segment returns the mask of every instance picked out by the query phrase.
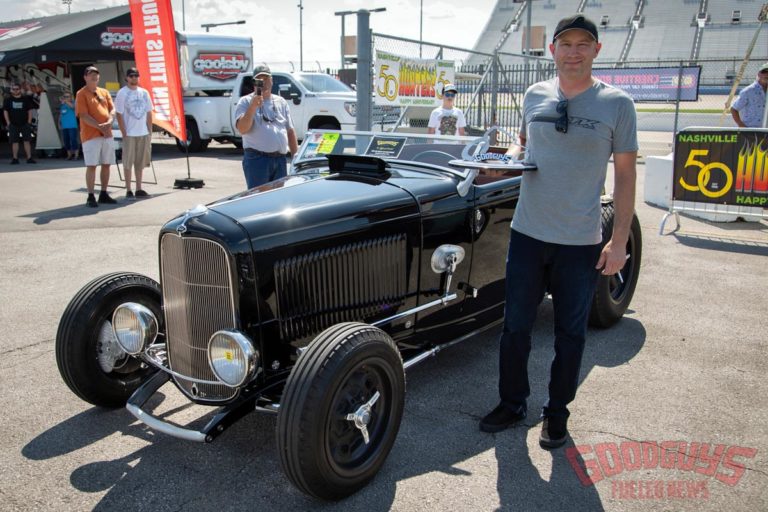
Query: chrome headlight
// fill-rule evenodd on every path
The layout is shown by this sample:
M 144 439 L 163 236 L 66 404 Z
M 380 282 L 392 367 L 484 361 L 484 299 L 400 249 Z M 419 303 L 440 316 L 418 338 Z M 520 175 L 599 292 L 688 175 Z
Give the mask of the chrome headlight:
M 139 353 L 148 345 L 154 342 L 158 333 L 158 322 L 153 312 L 144 305 L 137 303 L 123 303 L 115 309 L 112 319 L 112 328 L 116 339 L 121 348 L 128 354 L 135 355 Z
M 353 117 L 356 117 L 356 113 L 357 107 L 356 102 L 344 102 L 344 107 L 348 114 Z
M 259 360 L 259 355 L 253 344 L 245 335 L 236 331 L 222 330 L 213 334 L 208 343 L 208 360 L 211 368 L 216 377 L 226 385 L 233 388 L 241 386 L 252 378 L 258 366 Z

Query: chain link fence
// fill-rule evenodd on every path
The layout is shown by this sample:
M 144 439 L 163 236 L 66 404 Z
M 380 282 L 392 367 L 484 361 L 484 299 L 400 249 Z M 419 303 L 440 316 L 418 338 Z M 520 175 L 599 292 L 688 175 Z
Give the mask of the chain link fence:
M 732 94 L 754 82 L 759 66 L 768 60 L 768 54 L 756 56 L 744 62 L 740 59 L 656 60 L 625 61 L 621 63 L 595 62 L 595 73 L 610 72 L 631 76 L 637 91 L 658 86 L 659 69 L 665 70 L 669 83 L 664 84 L 672 89 L 665 97 L 646 99 L 642 93 L 635 94 L 623 84 L 613 84 L 626 89 L 635 100 L 638 114 L 638 130 L 642 132 L 659 132 L 655 138 L 663 142 L 656 152 L 664 153 L 670 150 L 674 132 L 689 126 L 736 127 L 728 110 L 733 99 Z M 410 58 L 454 60 L 458 95 L 456 105 L 464 111 L 470 134 L 482 133 L 492 126 L 499 126 L 510 132 L 516 132 L 520 124 L 523 94 L 530 84 L 555 77 L 557 71 L 551 59 L 500 52 L 492 54 L 427 42 L 373 33 L 373 49 Z M 393 118 L 397 117 L 397 131 L 425 131 L 431 107 L 411 107 L 404 109 L 390 107 L 390 111 L 382 115 L 381 107 L 374 110 L 374 126 L 394 128 Z M 677 94 L 679 80 L 684 83 L 683 71 L 698 66 L 698 89 L 692 98 Z M 506 134 L 499 133 L 497 143 L 506 144 L 512 142 Z M 735 82 L 741 83 L 733 92 Z

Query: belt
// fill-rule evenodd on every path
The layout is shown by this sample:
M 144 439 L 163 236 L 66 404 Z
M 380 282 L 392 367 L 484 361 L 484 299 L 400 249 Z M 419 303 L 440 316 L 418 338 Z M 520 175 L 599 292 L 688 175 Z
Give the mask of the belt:
M 278 151 L 274 152 L 265 152 L 261 151 L 251 148 L 244 148 L 244 151 L 255 154 L 259 156 L 273 157 L 274 158 L 281 157 L 285 157 L 287 154 Z

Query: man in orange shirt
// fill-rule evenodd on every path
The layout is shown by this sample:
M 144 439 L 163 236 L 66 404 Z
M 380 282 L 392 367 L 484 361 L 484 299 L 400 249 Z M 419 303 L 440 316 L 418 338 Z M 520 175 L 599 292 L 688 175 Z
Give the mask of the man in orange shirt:
M 77 92 L 75 111 L 80 120 L 80 131 L 84 158 L 86 166 L 86 182 L 88 193 L 86 205 L 90 207 L 96 207 L 100 204 L 113 204 L 117 202 L 107 194 L 107 189 L 110 173 L 110 166 L 115 163 L 115 157 L 112 133 L 112 125 L 115 112 L 113 103 L 109 91 L 98 86 L 100 76 L 98 69 L 94 66 L 90 66 L 85 69 L 84 78 L 86 85 Z M 97 164 L 101 166 L 100 178 L 101 184 L 101 191 L 97 202 L 94 194 L 95 186 L 95 173 Z

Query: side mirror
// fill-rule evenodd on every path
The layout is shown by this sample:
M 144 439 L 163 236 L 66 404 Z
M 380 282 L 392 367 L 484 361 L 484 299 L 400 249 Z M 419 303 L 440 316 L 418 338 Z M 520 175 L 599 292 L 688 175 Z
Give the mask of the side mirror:
M 295 105 L 299 105 L 301 102 L 301 98 L 299 93 L 293 92 L 295 93 L 290 93 L 290 97 Z
M 291 99 L 290 86 L 289 84 L 280 84 L 278 90 L 281 97 L 287 100 Z
M 454 272 L 456 267 L 462 262 L 465 256 L 465 252 L 463 248 L 459 246 L 450 244 L 444 244 L 435 249 L 431 258 L 431 268 L 436 273 L 442 273 L 448 271 L 452 273 Z

